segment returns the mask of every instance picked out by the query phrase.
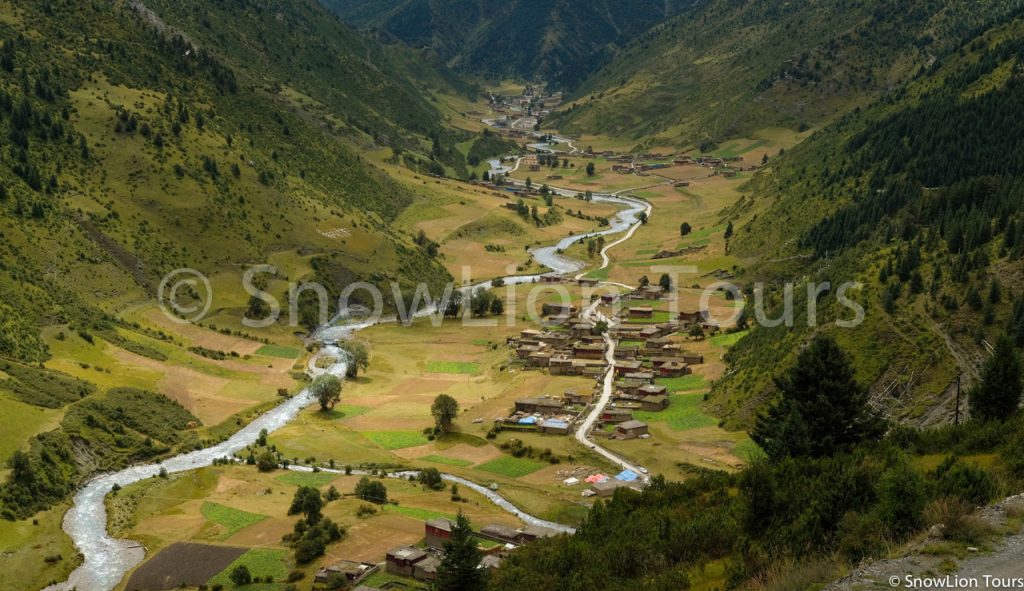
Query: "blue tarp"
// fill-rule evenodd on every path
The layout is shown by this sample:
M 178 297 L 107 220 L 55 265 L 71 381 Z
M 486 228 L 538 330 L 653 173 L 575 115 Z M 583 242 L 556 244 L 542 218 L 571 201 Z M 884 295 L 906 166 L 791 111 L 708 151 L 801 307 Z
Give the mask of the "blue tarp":
M 615 478 L 616 480 L 629 482 L 638 480 L 638 475 L 634 472 L 627 469 L 618 474 Z
M 555 419 L 549 419 L 542 424 L 543 427 L 560 428 L 568 428 L 568 423 L 564 421 Z
M 537 418 L 535 417 L 526 417 L 519 420 L 517 424 L 528 425 L 532 425 L 537 423 Z

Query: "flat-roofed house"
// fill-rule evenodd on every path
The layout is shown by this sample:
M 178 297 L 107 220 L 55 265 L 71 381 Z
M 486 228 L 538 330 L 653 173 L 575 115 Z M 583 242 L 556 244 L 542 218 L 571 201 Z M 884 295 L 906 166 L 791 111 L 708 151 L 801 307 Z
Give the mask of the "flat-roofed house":
M 627 408 L 605 408 L 601 414 L 601 420 L 606 423 L 624 423 L 632 420 L 632 411 Z
M 413 567 L 413 578 L 423 581 L 434 581 L 436 578 L 436 573 L 441 561 L 437 556 L 429 555 L 423 559 L 415 563 Z
M 692 370 L 690 368 L 685 362 L 677 360 L 672 360 L 661 365 L 658 369 L 659 375 L 663 377 L 678 377 L 690 374 Z
M 544 397 L 534 397 L 515 401 L 515 408 L 517 412 L 531 413 L 554 413 L 562 410 L 564 405 L 559 399 Z
M 630 420 L 618 424 L 616 428 L 616 435 L 623 439 L 633 439 L 648 434 L 648 425 L 642 421 L 634 420 Z
M 614 367 L 615 375 L 621 377 L 627 374 L 637 372 L 643 367 L 643 363 L 639 360 L 623 360 L 617 361 Z
M 604 481 L 591 484 L 590 489 L 600 498 L 608 498 L 613 496 L 616 490 L 623 488 L 629 488 L 635 490 L 639 490 L 643 487 L 639 482 L 633 481 L 622 481 L 614 479 L 609 479 Z
M 605 353 L 605 348 L 603 344 L 597 343 L 587 343 L 579 342 L 574 344 L 572 350 L 573 356 L 579 359 L 589 359 L 598 360 L 603 358 Z
M 422 549 L 405 546 L 400 546 L 387 552 L 386 557 L 386 568 L 387 572 L 401 576 L 412 577 L 416 563 L 424 559 L 428 556 L 427 552 Z

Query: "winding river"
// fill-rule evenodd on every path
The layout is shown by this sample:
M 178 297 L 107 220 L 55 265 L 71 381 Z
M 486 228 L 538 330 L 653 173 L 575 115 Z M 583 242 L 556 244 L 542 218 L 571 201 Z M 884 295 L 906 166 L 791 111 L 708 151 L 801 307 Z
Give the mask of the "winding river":
M 109 591 L 118 585 L 127 573 L 145 558 L 145 549 L 139 542 L 113 538 L 108 534 L 105 498 L 115 484 L 122 487 L 158 475 L 162 469 L 169 473 L 183 472 L 212 465 L 215 460 L 232 456 L 255 442 L 261 430 L 273 432 L 287 424 L 314 401 L 308 391 L 303 391 L 263 414 L 226 440 L 213 446 L 175 456 L 158 463 L 130 467 L 113 473 L 96 476 L 74 495 L 72 508 L 64 516 L 63 528 L 84 558 L 83 564 L 72 572 L 67 581 L 46 587 L 46 591 Z M 567 274 L 581 270 L 585 265 L 559 253 L 581 240 L 623 232 L 638 224 L 640 212 L 650 211 L 650 204 L 616 194 L 595 194 L 592 200 L 619 205 L 623 207 L 610 221 L 607 227 L 597 231 L 566 237 L 553 246 L 535 248 L 530 251 L 534 259 L 557 274 Z M 335 319 L 312 337 L 322 346 L 316 357 L 308 364 L 308 371 L 314 375 L 329 373 L 344 378 L 347 362 L 337 343 L 372 323 L 338 323 L 339 319 Z M 548 527 L 562 532 L 573 533 L 573 529 L 565 525 L 546 521 L 525 513 L 495 491 L 455 475 L 444 474 L 443 478 L 482 494 L 499 507 L 529 524 Z M 506 284 L 534 283 L 540 275 L 504 277 Z M 333 357 L 337 362 L 326 369 L 317 369 L 315 359 L 320 357 Z M 567 197 L 575 196 L 578 192 L 553 188 L 556 194 Z M 406 477 L 417 472 L 405 471 L 387 475 L 396 478 Z M 422 309 L 415 316 L 427 316 L 436 310 Z M 488 281 L 465 288 L 490 287 L 492 282 Z M 295 466 L 296 471 L 311 469 Z

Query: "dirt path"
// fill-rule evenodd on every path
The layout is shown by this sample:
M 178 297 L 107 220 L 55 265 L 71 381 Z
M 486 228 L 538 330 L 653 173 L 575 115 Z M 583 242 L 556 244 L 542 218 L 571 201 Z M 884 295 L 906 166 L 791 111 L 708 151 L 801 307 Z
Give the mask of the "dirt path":
M 1024 589 L 1024 533 L 1014 533 L 991 541 L 992 551 L 985 552 L 977 548 L 968 548 L 966 557 L 959 559 L 949 554 L 934 553 L 933 549 L 941 540 L 932 536 L 907 550 L 906 554 L 898 558 L 873 561 L 859 566 L 850 574 L 829 584 L 824 591 L 865 591 L 871 589 L 907 589 L 918 588 L 941 589 Z M 1020 494 L 978 511 L 979 518 L 995 530 L 1005 530 L 1008 525 L 1008 513 L 1019 515 L 1024 511 L 1024 494 Z M 1020 579 L 1013 587 L 1008 580 L 998 587 L 996 581 L 986 580 L 986 576 L 998 579 Z M 978 547 L 984 550 L 985 544 Z

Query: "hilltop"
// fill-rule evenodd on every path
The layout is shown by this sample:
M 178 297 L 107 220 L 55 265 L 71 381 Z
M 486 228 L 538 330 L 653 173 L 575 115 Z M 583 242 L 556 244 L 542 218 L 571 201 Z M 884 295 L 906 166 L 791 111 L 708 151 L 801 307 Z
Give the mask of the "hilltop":
M 637 37 L 606 66 L 584 81 L 554 124 L 568 133 L 602 133 L 627 138 L 640 145 L 699 146 L 704 151 L 727 139 L 768 127 L 787 127 L 799 131 L 821 125 L 900 86 L 985 27 L 1002 20 L 1021 6 L 1015 1 L 985 3 L 928 1 L 908 10 L 905 4 L 888 0 L 866 0 L 832 3 L 769 1 L 732 2 L 723 0 L 708 2 L 674 17 Z
M 323 0 L 324 4 L 354 25 L 379 31 L 412 47 L 430 49 L 456 70 L 493 80 L 500 80 L 508 77 L 543 81 L 558 89 L 572 89 L 609 61 L 632 38 L 668 17 L 687 9 L 695 0 L 642 0 L 626 3 L 610 1 L 562 0 L 555 2 L 476 0 L 439 1 L 425 0 Z

